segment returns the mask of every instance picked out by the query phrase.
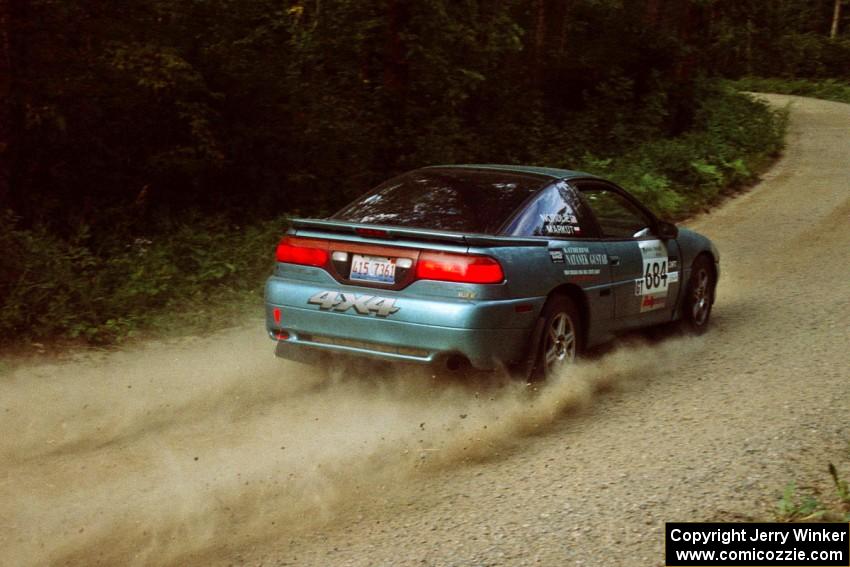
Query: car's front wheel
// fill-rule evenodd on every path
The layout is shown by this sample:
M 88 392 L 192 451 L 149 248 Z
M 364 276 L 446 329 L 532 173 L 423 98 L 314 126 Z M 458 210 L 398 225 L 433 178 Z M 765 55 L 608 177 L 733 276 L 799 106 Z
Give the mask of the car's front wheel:
M 570 365 L 574 363 L 580 353 L 581 343 L 581 321 L 578 308 L 572 299 L 563 295 L 556 295 L 548 299 L 541 313 L 542 325 L 542 331 L 538 342 L 536 359 L 531 379 L 537 381 L 550 379 L 562 372 Z
M 713 267 L 710 260 L 707 256 L 703 255 L 697 258 L 692 266 L 691 275 L 688 283 L 683 310 L 683 320 L 686 327 L 689 331 L 699 334 L 703 333 L 707 328 L 711 312 L 716 281 Z

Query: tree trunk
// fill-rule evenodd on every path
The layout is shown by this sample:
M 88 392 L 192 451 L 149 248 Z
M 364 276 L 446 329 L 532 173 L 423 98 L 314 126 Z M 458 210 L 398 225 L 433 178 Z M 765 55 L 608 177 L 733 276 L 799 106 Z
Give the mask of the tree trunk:
M 752 37 L 754 29 L 755 29 L 751 18 L 747 17 L 746 32 L 745 55 L 747 75 L 753 75 L 753 44 Z
M 538 88 L 542 83 L 543 71 L 543 63 L 546 33 L 546 9 L 545 0 L 535 0 L 534 6 L 535 18 L 533 46 L 533 81 Z
M 830 37 L 831 39 L 835 39 L 837 37 L 838 33 L 839 24 L 841 16 L 841 8 L 842 0 L 834 0 L 834 6 L 833 17 L 831 26 Z
M 0 0 L 0 209 L 5 208 L 7 200 L 10 195 L 11 172 L 12 118 L 12 103 L 11 99 L 12 91 L 11 83 L 12 79 L 12 71 L 10 47 L 11 13 L 10 0 Z
M 661 0 L 647 0 L 644 13 L 644 22 L 649 27 L 655 27 L 659 22 Z
M 404 43 L 401 37 L 401 33 L 406 21 L 406 13 L 403 0 L 388 0 L 387 5 L 387 30 L 385 46 L 383 79 L 385 89 L 399 100 L 403 100 L 407 90 L 407 63 Z
M 562 57 L 566 53 L 568 46 L 568 36 L 570 12 L 571 3 L 569 0 L 565 0 L 562 5 L 562 12 L 560 20 L 561 23 L 559 37 L 560 37 L 559 44 L 559 53 Z

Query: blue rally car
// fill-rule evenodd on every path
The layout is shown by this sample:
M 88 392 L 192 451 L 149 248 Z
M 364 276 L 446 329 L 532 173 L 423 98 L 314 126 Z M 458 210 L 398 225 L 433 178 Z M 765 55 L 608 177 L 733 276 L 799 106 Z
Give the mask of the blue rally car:
M 267 329 L 280 357 L 316 364 L 335 353 L 440 365 L 453 369 L 469 365 L 478 369 L 506 368 L 528 379 L 546 378 L 588 348 L 627 330 L 681 319 L 690 330 L 701 333 L 708 324 L 719 273 L 718 251 L 706 237 L 663 221 L 617 185 L 586 173 L 548 168 L 492 165 L 432 166 L 412 171 L 387 181 L 327 219 L 296 219 L 276 249 L 276 267 L 265 288 Z

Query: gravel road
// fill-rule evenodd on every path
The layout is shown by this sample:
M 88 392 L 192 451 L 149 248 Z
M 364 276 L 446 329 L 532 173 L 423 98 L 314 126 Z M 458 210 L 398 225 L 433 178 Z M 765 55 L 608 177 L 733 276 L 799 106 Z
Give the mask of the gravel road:
M 219 334 L 40 364 L 6 365 L 0 385 L 0 565 L 467 565 L 663 565 L 663 522 L 771 517 L 777 498 L 789 480 L 811 490 L 827 491 L 826 463 L 833 461 L 850 476 L 850 105 L 771 94 L 771 103 L 792 105 L 787 153 L 755 189 L 689 224 L 715 240 L 721 252 L 722 276 L 711 329 L 704 337 L 631 337 L 533 394 L 510 382 L 499 386 L 439 382 L 418 369 L 389 369 L 378 365 L 338 368 L 330 380 L 296 364 L 274 360 L 258 319 Z

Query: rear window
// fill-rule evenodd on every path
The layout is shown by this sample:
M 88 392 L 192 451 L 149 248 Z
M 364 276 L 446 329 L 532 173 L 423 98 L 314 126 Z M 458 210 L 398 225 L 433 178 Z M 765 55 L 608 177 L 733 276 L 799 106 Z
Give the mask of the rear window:
M 553 180 L 537 176 L 489 170 L 428 168 L 413 171 L 389 180 L 335 214 L 332 219 L 352 222 L 489 234 L 494 234 L 525 200 Z

